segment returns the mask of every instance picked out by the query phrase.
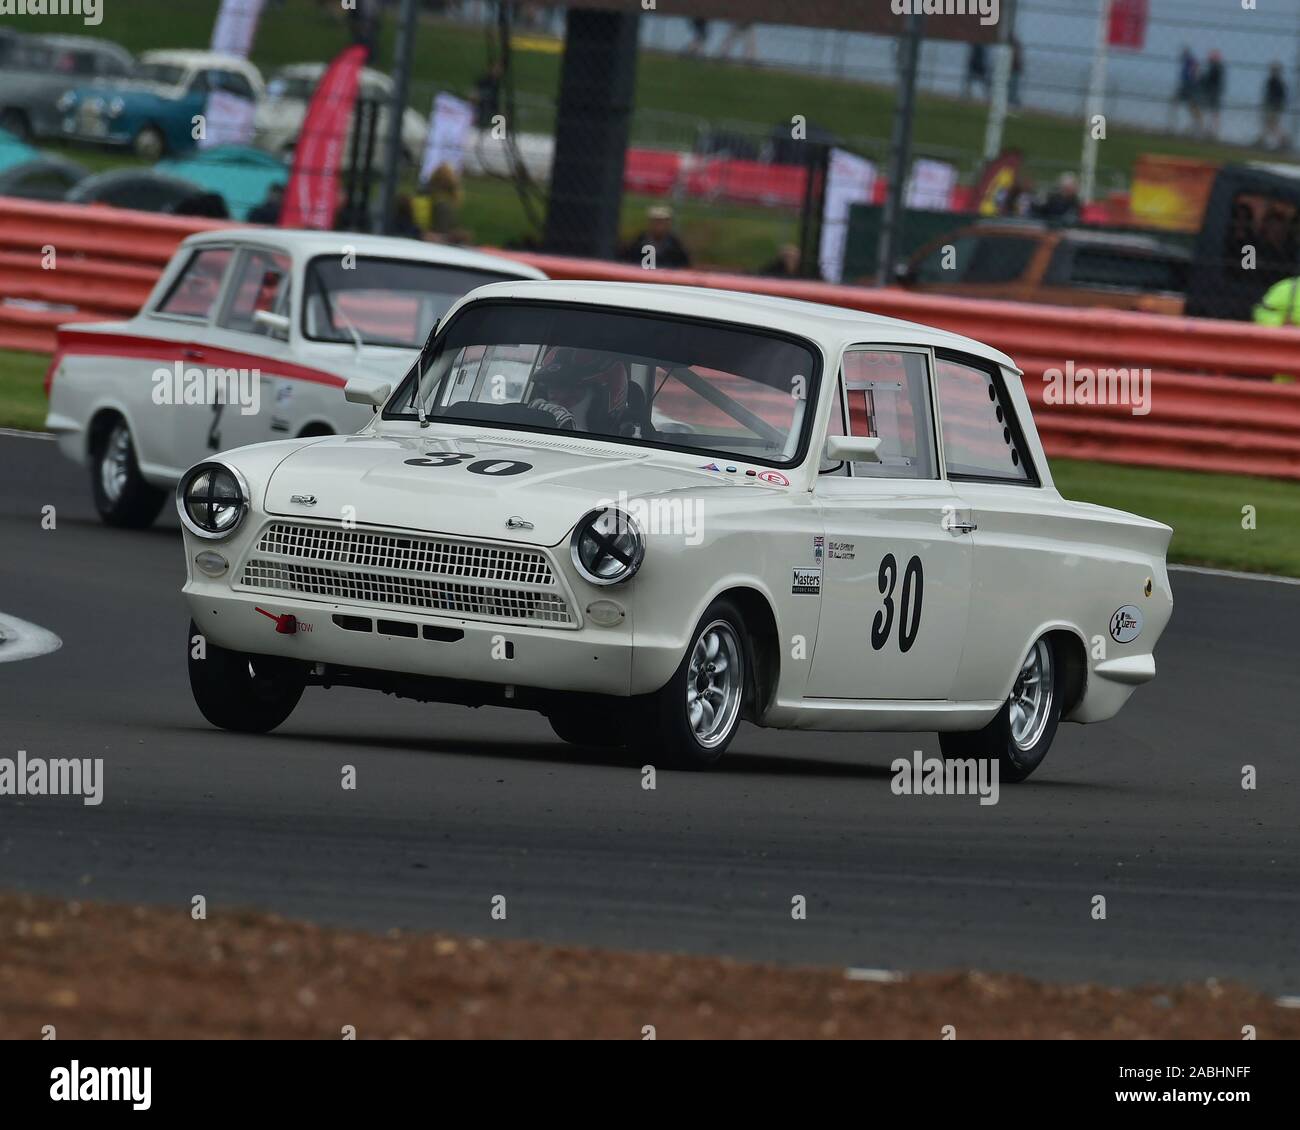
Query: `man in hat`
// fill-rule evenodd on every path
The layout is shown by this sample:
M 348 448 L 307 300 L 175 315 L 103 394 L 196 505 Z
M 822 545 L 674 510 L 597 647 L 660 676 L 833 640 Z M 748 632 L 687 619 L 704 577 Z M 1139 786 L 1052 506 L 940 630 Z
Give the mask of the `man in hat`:
M 624 249 L 621 257 L 623 261 L 640 263 L 649 268 L 686 268 L 690 266 L 690 256 L 682 243 L 673 230 L 673 214 L 670 207 L 658 205 L 647 209 L 647 228 L 637 235 Z

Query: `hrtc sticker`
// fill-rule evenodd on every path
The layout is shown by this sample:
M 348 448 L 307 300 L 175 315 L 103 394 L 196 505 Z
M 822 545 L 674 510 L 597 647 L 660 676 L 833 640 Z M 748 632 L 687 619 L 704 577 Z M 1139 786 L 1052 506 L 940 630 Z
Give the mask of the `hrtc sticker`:
M 757 477 L 759 480 L 770 484 L 784 487 L 789 485 L 789 480 L 785 475 L 778 471 L 770 470 L 766 470 L 759 473 Z
M 822 570 L 819 566 L 815 568 L 794 568 L 792 576 L 792 594 L 800 595 L 807 594 L 816 595 L 820 594 Z
M 1143 615 L 1140 609 L 1132 605 L 1126 605 L 1116 610 L 1110 619 L 1109 631 L 1113 639 L 1119 643 L 1127 643 L 1136 639 L 1140 634 L 1143 624 Z

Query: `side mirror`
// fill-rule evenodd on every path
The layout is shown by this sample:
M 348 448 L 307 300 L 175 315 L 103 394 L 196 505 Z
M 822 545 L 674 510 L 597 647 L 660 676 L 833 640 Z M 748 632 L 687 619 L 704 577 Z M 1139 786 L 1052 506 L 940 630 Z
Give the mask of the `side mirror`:
M 345 399 L 349 402 L 368 405 L 375 409 L 382 406 L 391 394 L 391 383 L 375 378 L 367 377 L 353 377 L 347 380 L 344 390 Z
M 291 322 L 288 316 L 267 310 L 258 310 L 254 312 L 253 319 L 255 325 L 265 328 L 274 336 L 287 340 L 290 332 Z
M 881 462 L 879 451 L 882 441 L 880 437 L 841 436 L 833 435 L 827 437 L 825 452 L 826 459 L 831 462 L 847 461 L 852 462 L 875 463 Z

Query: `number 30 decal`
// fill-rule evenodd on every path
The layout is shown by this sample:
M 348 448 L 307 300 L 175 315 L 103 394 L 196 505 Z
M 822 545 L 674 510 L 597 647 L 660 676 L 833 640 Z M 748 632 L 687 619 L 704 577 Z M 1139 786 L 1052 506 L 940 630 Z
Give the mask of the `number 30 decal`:
M 923 566 L 919 557 L 913 556 L 908 562 L 904 571 L 899 604 L 899 650 L 906 654 L 913 647 L 919 631 L 923 597 Z M 883 599 L 882 607 L 873 618 L 871 633 L 871 645 L 874 650 L 882 650 L 892 634 L 895 606 L 893 595 L 898 579 L 898 564 L 893 554 L 887 554 L 881 561 L 878 572 L 878 586 Z
M 510 476 L 520 474 L 532 469 L 532 464 L 520 461 L 496 459 L 481 459 L 468 465 L 465 469 L 471 473 L 490 476 Z M 457 466 L 475 456 L 467 454 L 451 452 L 404 460 L 407 465 L 434 468 Z

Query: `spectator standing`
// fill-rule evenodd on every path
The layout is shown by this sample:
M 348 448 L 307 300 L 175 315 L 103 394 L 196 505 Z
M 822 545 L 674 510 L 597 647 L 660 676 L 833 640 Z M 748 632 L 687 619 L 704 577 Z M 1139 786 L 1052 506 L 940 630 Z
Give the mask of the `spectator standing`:
M 284 183 L 273 183 L 269 187 L 263 200 L 248 213 L 248 221 L 252 223 L 274 225 L 279 223 L 284 201 L 285 187 Z
M 647 227 L 624 248 L 621 257 L 622 261 L 642 264 L 646 262 L 646 248 L 653 249 L 654 254 L 651 263 L 655 268 L 686 268 L 690 266 L 690 257 L 684 245 L 673 230 L 673 214 L 671 209 L 665 206 L 652 206 L 647 213 Z
M 1284 149 L 1288 147 L 1288 141 L 1282 124 L 1284 112 L 1288 101 L 1288 89 L 1283 77 L 1283 69 L 1280 63 L 1275 62 L 1271 65 L 1268 77 L 1265 81 L 1263 95 L 1263 127 L 1260 144 L 1271 149 Z
M 697 56 L 702 54 L 706 48 L 709 32 L 709 19 L 693 18 L 690 22 L 693 34 L 692 40 L 688 46 L 686 53 L 690 56 Z
M 1220 128 L 1222 99 L 1226 81 L 1226 73 L 1221 53 L 1216 50 L 1210 53 L 1206 69 L 1200 83 L 1201 100 L 1205 110 L 1209 136 L 1218 139 Z
M 761 274 L 766 277 L 792 279 L 797 279 L 803 277 L 800 269 L 801 263 L 801 250 L 795 243 L 785 243 L 779 248 L 776 257 L 762 269 Z
M 459 176 L 450 163 L 444 162 L 437 166 L 420 192 L 412 202 L 412 218 L 430 242 L 457 244 L 468 242 L 468 234 L 460 226 L 459 213 L 463 198 L 462 184 Z
M 1071 225 L 1079 222 L 1081 210 L 1077 178 L 1073 173 L 1067 172 L 1059 176 L 1056 188 L 1038 208 L 1038 216 L 1052 223 L 1064 225 Z
M 474 101 L 476 108 L 476 126 L 481 130 L 491 130 L 493 123 L 493 118 L 500 113 L 500 91 L 503 74 L 503 67 L 500 60 L 494 60 L 483 74 L 477 80 Z
M 966 68 L 963 85 L 963 98 L 971 97 L 973 87 L 977 84 L 981 87 L 981 97 L 988 97 L 989 85 L 987 61 L 987 53 L 984 45 L 979 43 L 971 43 L 968 50 Z
M 1179 125 L 1178 114 L 1179 106 L 1186 110 L 1192 131 L 1199 134 L 1201 130 L 1201 121 L 1199 87 L 1199 62 L 1191 50 L 1185 46 L 1180 54 L 1177 85 L 1174 93 L 1171 125 L 1175 128 Z

